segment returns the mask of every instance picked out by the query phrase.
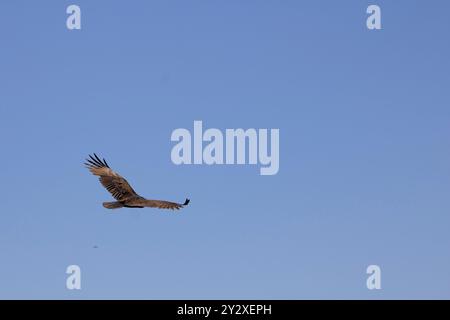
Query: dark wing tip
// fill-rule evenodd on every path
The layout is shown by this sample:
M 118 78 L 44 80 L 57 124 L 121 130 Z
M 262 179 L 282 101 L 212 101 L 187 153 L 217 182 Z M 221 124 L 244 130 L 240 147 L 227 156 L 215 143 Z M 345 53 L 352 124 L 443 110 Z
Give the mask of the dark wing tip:
M 184 201 L 183 206 L 185 206 L 189 204 L 190 200 L 191 199 L 186 198 L 185 203 Z
M 107 167 L 109 168 L 108 164 L 106 163 L 105 159 L 101 160 L 100 159 L 96 154 L 97 153 L 93 153 L 93 156 L 89 154 L 89 158 L 91 159 L 85 159 L 92 165 L 98 167 Z

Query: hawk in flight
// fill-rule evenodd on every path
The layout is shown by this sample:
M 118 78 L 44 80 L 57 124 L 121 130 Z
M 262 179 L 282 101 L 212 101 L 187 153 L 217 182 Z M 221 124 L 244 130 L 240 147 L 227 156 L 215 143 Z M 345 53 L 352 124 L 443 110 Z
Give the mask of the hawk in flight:
M 179 209 L 187 205 L 191 201 L 187 198 L 183 204 L 159 200 L 148 200 L 138 195 L 124 178 L 110 168 L 105 160 L 106 159 L 100 160 L 98 156 L 94 152 L 94 157 L 89 155 L 90 159 L 86 159 L 86 166 L 92 174 L 98 176 L 101 183 L 112 195 L 117 201 L 111 202 L 103 202 L 103 206 L 108 209 L 113 209 L 125 207 L 130 208 L 139 208 L 150 207 L 164 209 Z

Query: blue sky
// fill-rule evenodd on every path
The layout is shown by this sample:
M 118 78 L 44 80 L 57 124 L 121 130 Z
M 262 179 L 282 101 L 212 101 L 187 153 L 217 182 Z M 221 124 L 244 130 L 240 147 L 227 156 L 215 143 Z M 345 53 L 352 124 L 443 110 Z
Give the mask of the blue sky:
M 1 1 L 0 6 L 0 138 L 2 149 L 0 160 L 0 298 L 121 299 L 311 299 L 450 298 L 450 169 L 450 84 L 449 2 L 437 1 L 263 1 Z M 179 128 L 192 129 L 194 120 L 202 120 L 205 128 L 280 128 L 280 170 L 276 176 L 260 176 L 258 166 L 176 166 L 170 160 L 172 130 Z M 189 196 L 191 204 L 177 214 L 153 209 L 108 211 L 100 203 L 113 199 L 81 164 L 92 151 L 100 155 L 144 196 L 179 201 Z M 382 31 L 369 31 L 366 27 L 366 7 L 373 2 L 382 8 Z M 65 269 L 73 263 L 82 267 L 82 290 L 67 290 Z M 382 269 L 382 290 L 366 289 L 366 268 L 375 263 Z M 78 4 L 82 12 L 82 30 L 66 29 L 67 5 Z

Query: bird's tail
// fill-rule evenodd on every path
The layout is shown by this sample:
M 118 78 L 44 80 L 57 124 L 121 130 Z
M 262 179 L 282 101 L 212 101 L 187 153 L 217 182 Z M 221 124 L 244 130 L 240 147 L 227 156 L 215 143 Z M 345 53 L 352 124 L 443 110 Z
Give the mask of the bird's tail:
M 123 206 L 124 205 L 120 202 L 116 201 L 114 202 L 103 202 L 103 206 L 108 209 L 113 209 L 122 208 Z

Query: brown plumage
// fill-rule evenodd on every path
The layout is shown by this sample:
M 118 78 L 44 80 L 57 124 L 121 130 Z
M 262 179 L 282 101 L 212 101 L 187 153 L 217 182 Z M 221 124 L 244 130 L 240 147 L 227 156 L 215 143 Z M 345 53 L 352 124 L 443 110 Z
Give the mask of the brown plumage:
M 98 176 L 101 183 L 111 194 L 117 201 L 113 202 L 104 202 L 103 204 L 104 208 L 113 209 L 125 207 L 134 208 L 152 207 L 163 209 L 179 209 L 187 205 L 191 201 L 187 198 L 183 204 L 159 200 L 148 200 L 138 195 L 124 178 L 110 168 L 105 160 L 106 159 L 100 160 L 98 156 L 94 153 L 94 157 L 89 155 L 90 159 L 86 159 L 87 162 L 85 164 L 92 174 Z

